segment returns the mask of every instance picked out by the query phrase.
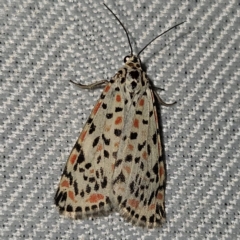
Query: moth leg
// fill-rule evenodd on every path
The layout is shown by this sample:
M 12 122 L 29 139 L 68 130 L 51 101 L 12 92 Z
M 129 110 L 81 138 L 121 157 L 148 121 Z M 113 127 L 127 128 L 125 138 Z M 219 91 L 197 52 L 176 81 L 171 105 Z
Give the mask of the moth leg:
M 155 86 L 153 86 L 155 90 L 165 91 L 165 89 Z
M 161 105 L 169 107 L 167 106 L 172 106 L 177 103 L 176 102 L 176 101 L 172 103 L 168 103 L 164 102 L 156 92 L 154 92 L 154 94 L 156 97 L 158 101 Z
M 91 84 L 86 85 L 74 82 L 75 81 L 70 80 L 70 82 L 83 89 L 91 89 L 96 88 L 102 85 L 104 85 L 108 83 L 110 83 L 106 80 L 101 80 Z

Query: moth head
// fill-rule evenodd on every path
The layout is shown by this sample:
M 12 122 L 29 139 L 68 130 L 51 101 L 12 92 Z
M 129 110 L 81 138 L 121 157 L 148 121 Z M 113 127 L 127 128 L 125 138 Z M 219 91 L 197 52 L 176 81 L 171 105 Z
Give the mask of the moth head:
M 141 68 L 141 63 L 140 58 L 134 55 L 130 55 L 132 56 L 125 56 L 124 59 L 124 63 L 129 66 L 131 67 L 140 68 Z

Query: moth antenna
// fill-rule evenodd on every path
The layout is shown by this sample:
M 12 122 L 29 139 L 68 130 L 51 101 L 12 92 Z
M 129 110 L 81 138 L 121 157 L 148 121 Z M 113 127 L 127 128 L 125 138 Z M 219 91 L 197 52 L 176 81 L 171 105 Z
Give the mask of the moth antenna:
M 140 54 L 154 41 L 158 38 L 174 28 L 186 22 L 184 21 L 180 23 L 175 25 L 162 33 L 161 34 L 157 36 L 153 39 L 147 44 L 146 43 L 145 47 L 141 48 L 143 49 L 141 50 L 140 51 L 137 55 L 138 58 Z
M 131 52 L 131 57 L 133 55 L 133 51 L 129 36 L 126 29 L 120 20 L 116 15 L 117 14 L 113 14 L 115 13 L 104 3 L 103 2 L 104 5 L 113 15 L 121 25 L 123 28 L 125 32 L 126 33 L 130 48 Z

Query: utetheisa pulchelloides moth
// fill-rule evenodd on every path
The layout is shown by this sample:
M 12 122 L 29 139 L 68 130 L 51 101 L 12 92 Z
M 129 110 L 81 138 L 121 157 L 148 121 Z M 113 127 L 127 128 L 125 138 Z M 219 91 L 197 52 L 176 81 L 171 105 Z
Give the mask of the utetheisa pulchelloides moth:
M 161 225 L 165 219 L 164 197 L 165 193 L 165 165 L 163 161 L 156 106 L 156 98 L 161 105 L 169 106 L 173 104 L 166 104 L 155 92 L 154 86 L 150 83 L 141 65 L 139 55 L 152 41 L 182 23 L 176 25 L 156 37 L 143 48 L 137 55 L 133 55 L 132 47 L 126 29 L 114 13 L 104 4 L 120 23 L 126 33 L 132 54 L 124 58 L 125 65 L 112 77 L 110 81 L 104 80 L 88 85 L 76 84 L 82 88 L 90 89 L 102 85 L 106 85 L 71 152 L 63 172 L 55 197 L 55 203 L 61 214 L 74 219 L 81 219 L 85 217 L 102 214 L 112 210 L 119 211 L 124 218 L 136 225 L 151 228 Z

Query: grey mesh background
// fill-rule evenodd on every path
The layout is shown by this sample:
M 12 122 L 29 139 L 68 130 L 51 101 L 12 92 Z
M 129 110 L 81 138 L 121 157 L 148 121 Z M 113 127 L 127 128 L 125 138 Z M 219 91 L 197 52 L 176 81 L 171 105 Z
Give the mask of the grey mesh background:
M 1 48 L 1 62 L 0 79 L 1 103 L 0 109 L 1 115 L 0 208 L 0 239 L 185 239 L 240 239 L 240 178 L 239 149 L 240 89 L 239 85 L 240 69 L 240 55 L 239 51 L 240 33 L 240 2 L 236 0 L 208 0 L 202 1 L 172 0 L 104 1 L 117 15 L 128 29 L 135 53 L 154 37 L 172 26 L 182 21 L 187 21 L 150 45 L 141 55 L 141 59 L 146 65 L 149 78 L 158 86 L 166 90 L 159 93 L 166 102 L 178 101 L 176 105 L 168 108 L 161 106 L 162 138 L 164 144 L 167 167 L 166 207 L 167 221 L 161 228 L 149 231 L 126 223 L 116 212 L 93 220 L 74 221 L 60 217 L 53 203 L 53 198 L 66 160 L 89 114 L 102 90 L 98 89 L 93 91 L 79 89 L 69 83 L 70 79 L 87 84 L 103 79 L 110 79 L 123 64 L 123 57 L 129 54 L 129 47 L 124 31 L 116 20 L 100 1 L 86 0 L 76 1 L 0 0 Z

